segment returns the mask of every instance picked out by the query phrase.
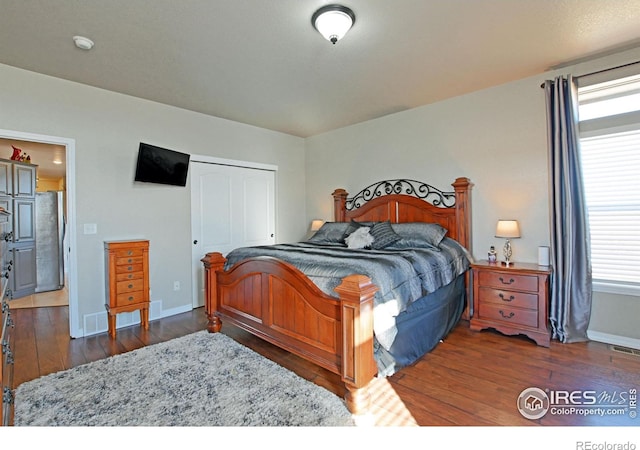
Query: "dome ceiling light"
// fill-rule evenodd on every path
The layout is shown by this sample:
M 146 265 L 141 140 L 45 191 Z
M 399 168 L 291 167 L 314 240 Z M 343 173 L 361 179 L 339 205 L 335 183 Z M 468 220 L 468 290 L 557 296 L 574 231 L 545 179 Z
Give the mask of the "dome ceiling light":
M 338 5 L 327 5 L 317 10 L 313 15 L 311 20 L 313 27 L 329 41 L 334 44 L 339 40 L 343 38 L 355 22 L 355 15 L 352 10 L 344 6 Z

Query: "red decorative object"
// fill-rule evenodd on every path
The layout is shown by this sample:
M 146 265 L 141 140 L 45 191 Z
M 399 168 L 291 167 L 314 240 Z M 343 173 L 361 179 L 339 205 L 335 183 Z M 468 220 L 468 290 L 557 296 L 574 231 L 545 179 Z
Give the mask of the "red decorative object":
M 13 154 L 10 159 L 15 161 L 19 161 L 21 160 L 20 155 L 22 151 L 22 150 L 12 145 L 13 150 Z

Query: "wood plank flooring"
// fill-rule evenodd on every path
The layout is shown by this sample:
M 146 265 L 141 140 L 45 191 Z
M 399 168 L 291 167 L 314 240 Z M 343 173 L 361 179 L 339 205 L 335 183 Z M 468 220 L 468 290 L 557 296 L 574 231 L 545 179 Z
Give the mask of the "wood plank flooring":
M 552 341 L 550 348 L 539 347 L 525 337 L 508 337 L 492 331 L 472 332 L 463 320 L 441 344 L 415 364 L 386 379 L 377 379 L 372 382 L 373 420 L 377 426 L 539 426 L 639 426 L 640 418 L 631 419 L 629 415 L 607 416 L 548 413 L 537 421 L 524 418 L 516 407 L 517 398 L 524 389 L 531 387 L 554 391 L 590 390 L 609 395 L 612 402 L 628 397 L 630 389 L 640 389 L 640 357 L 612 351 L 607 345 L 596 342 L 565 344 Z M 106 333 L 78 339 L 68 338 L 68 306 L 12 310 L 15 323 L 15 356 L 14 387 L 37 377 L 205 329 L 206 319 L 202 309 L 150 322 L 148 332 L 137 326 L 119 329 L 115 340 L 110 339 Z M 337 376 L 254 337 L 243 331 L 223 324 L 224 333 L 285 367 L 341 396 L 343 392 Z

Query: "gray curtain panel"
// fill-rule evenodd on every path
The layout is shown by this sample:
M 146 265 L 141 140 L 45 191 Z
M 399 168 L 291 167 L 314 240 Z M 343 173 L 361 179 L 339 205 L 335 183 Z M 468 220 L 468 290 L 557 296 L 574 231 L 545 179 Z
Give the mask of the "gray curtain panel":
M 550 192 L 551 242 L 550 251 L 553 273 L 551 278 L 550 319 L 554 338 L 564 343 L 579 342 L 588 340 L 587 333 L 591 312 L 592 296 L 592 278 L 588 216 L 585 200 L 581 167 L 577 120 L 577 88 L 572 77 L 568 76 L 546 81 L 544 85 L 546 100 L 550 179 Z

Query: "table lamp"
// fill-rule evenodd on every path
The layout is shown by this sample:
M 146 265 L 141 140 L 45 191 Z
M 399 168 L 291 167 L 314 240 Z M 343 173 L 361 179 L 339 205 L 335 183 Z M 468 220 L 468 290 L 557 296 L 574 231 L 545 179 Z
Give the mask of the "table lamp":
M 311 232 L 315 232 L 319 230 L 322 226 L 324 223 L 324 221 L 319 219 L 314 219 L 313 221 L 312 219 L 310 230 Z
M 507 239 L 503 248 L 505 262 L 504 260 L 506 266 L 509 266 L 511 262 L 510 260 L 512 253 L 511 245 L 510 240 L 514 238 L 520 238 L 520 234 L 519 225 L 517 220 L 504 220 L 500 219 L 497 224 L 495 237 Z

